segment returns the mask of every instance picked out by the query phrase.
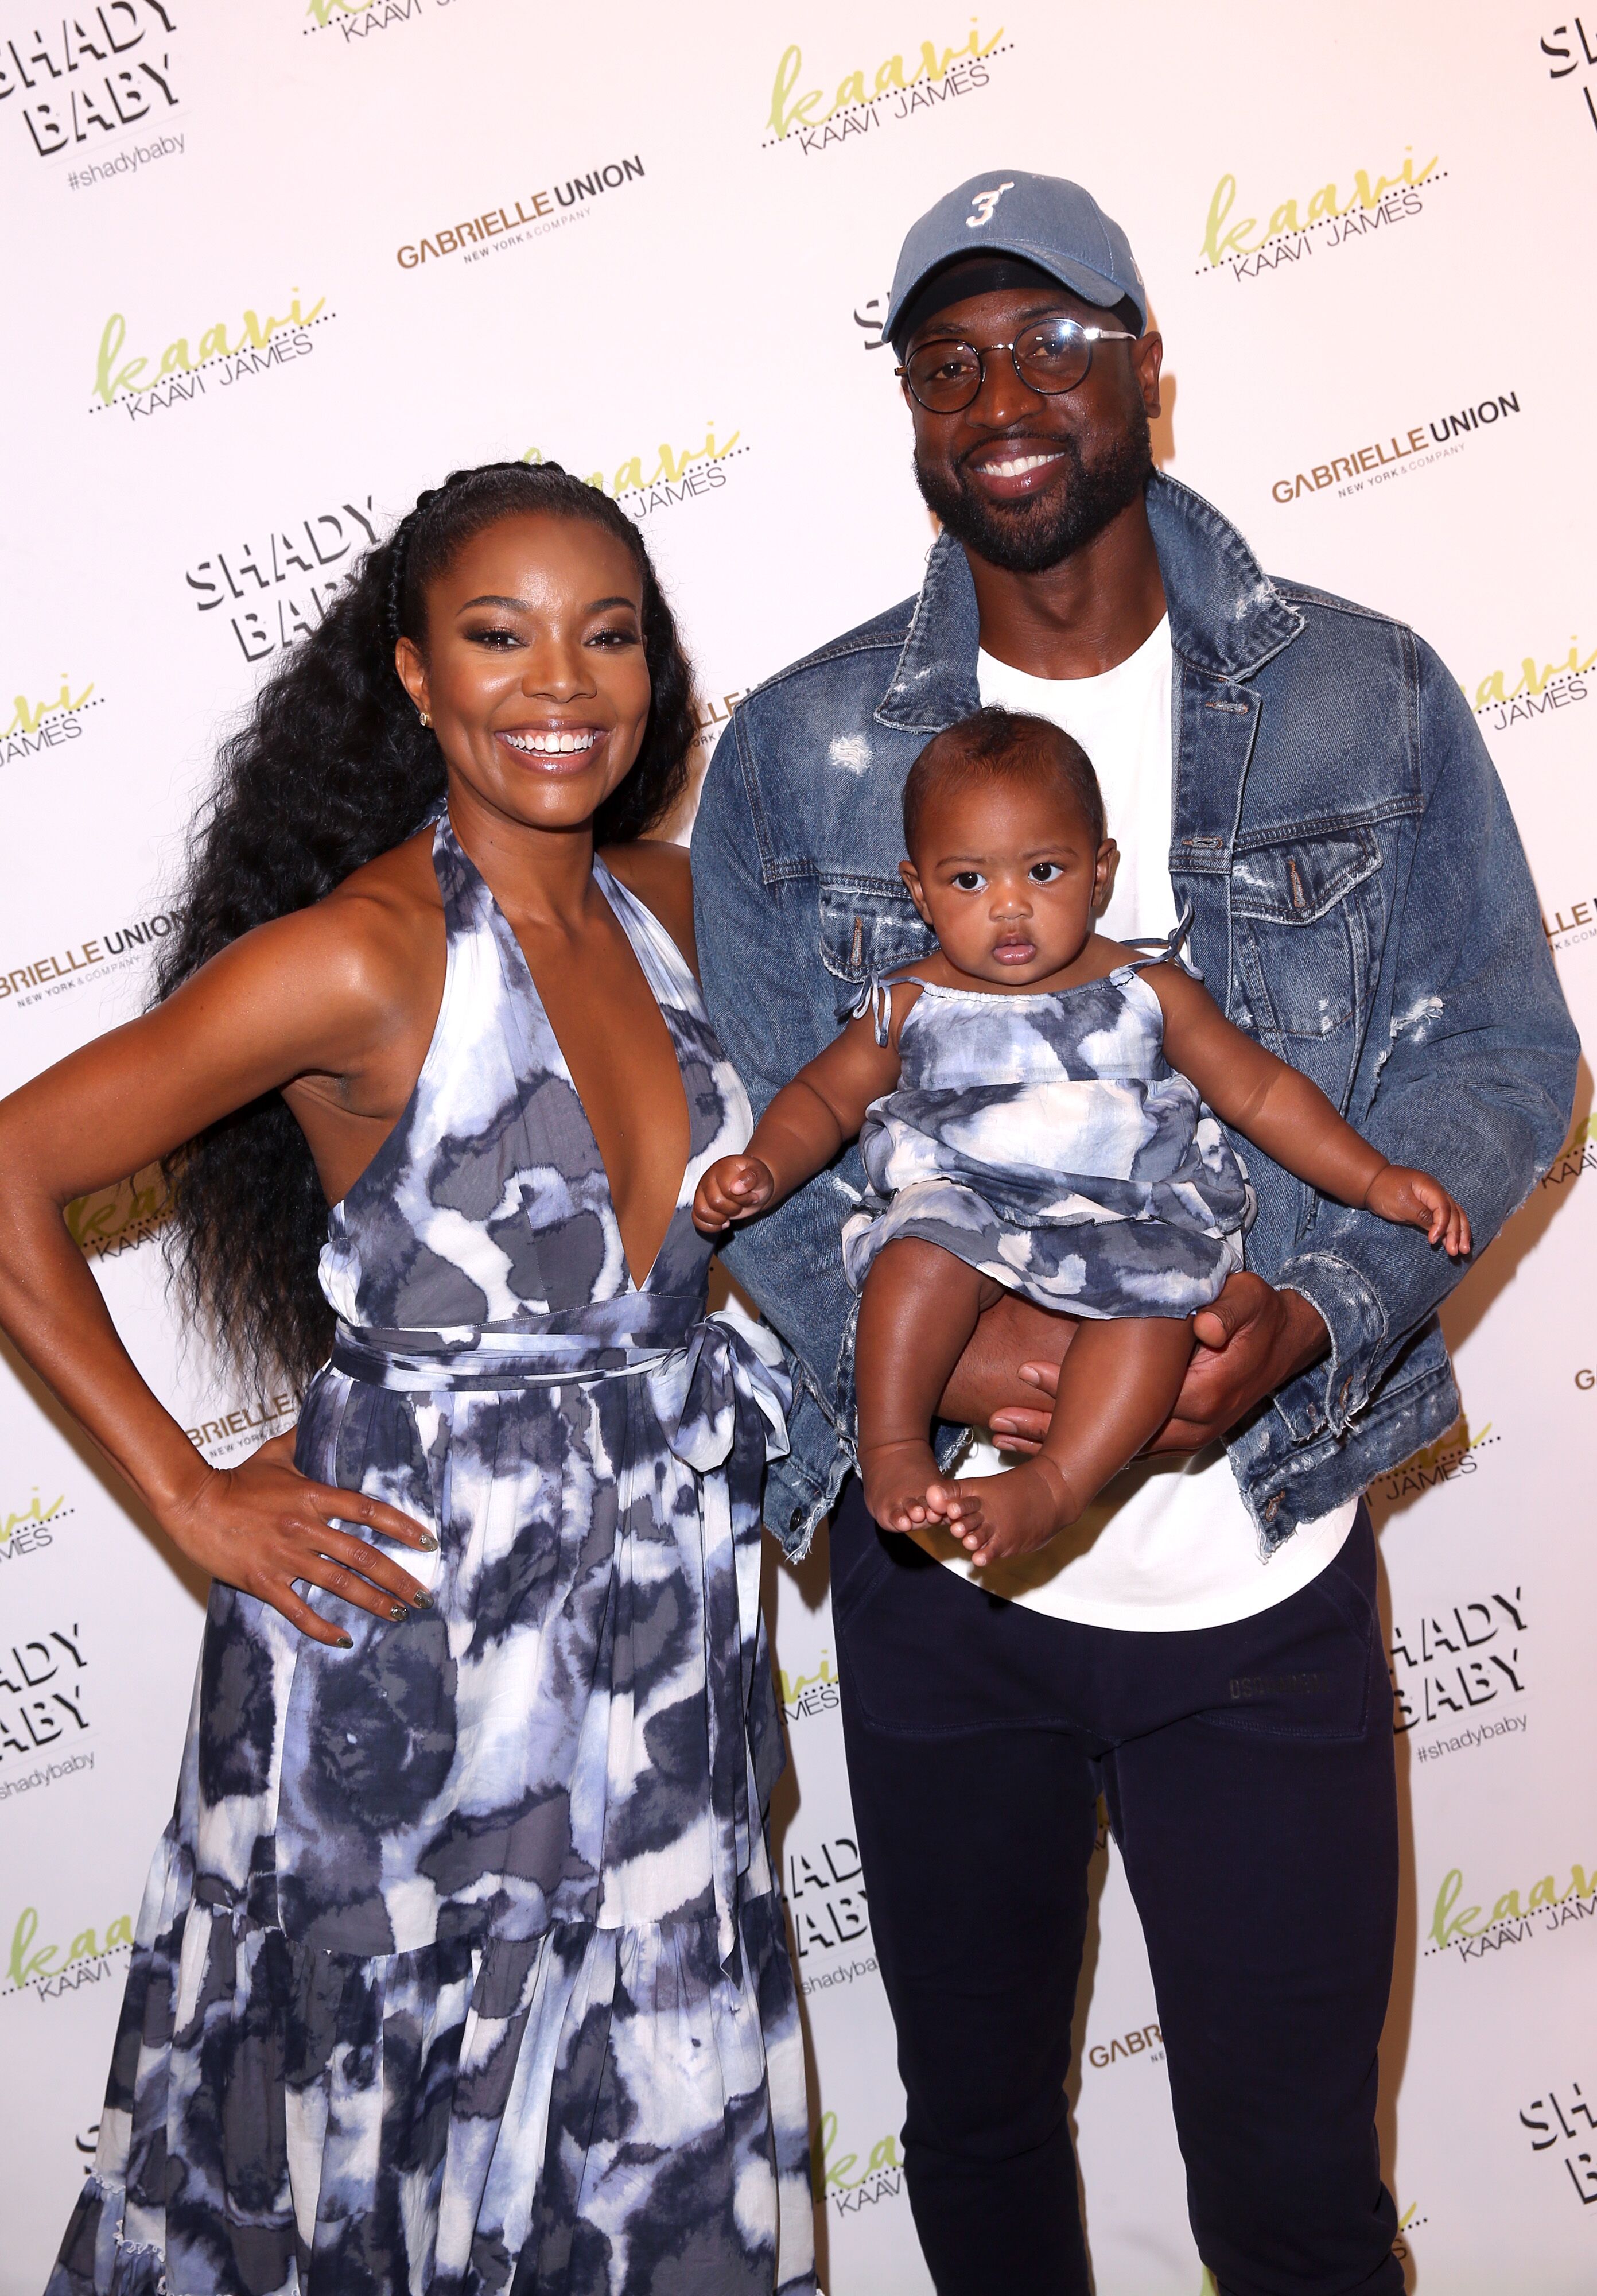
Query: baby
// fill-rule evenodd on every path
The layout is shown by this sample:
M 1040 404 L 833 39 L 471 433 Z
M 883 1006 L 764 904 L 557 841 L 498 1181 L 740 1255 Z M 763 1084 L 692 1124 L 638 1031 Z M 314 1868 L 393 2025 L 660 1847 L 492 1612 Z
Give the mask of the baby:
M 1255 1214 L 1254 1194 L 1219 1119 L 1323 1195 L 1426 1232 L 1454 1258 L 1471 1249 L 1468 1218 L 1435 1177 L 1388 1162 L 1348 1126 L 1314 1085 L 1232 1025 L 1176 955 L 1179 934 L 1152 960 L 1095 932 L 1118 862 L 1093 767 L 1079 746 L 1048 720 L 985 709 L 937 735 L 918 757 L 904 788 L 905 883 L 939 945 L 936 954 L 868 988 L 841 1035 L 774 1097 L 743 1155 L 718 1160 L 700 1180 L 692 1216 L 708 1234 L 780 1203 L 857 1135 L 871 1191 L 842 1232 L 844 1267 L 861 1297 L 856 1349 L 859 1460 L 867 1506 L 884 1528 L 903 1532 L 940 1519 L 981 1564 L 1033 1550 L 1069 1523 L 1159 1429 L 1172 1410 L 1194 1346 L 1192 1321 L 1242 1264 L 1242 1238 Z M 937 1405 L 981 1314 L 1006 1289 L 1084 1321 L 1064 1355 L 1050 1430 L 1036 1458 L 1003 1474 L 970 1482 L 942 1479 L 929 1437 Z

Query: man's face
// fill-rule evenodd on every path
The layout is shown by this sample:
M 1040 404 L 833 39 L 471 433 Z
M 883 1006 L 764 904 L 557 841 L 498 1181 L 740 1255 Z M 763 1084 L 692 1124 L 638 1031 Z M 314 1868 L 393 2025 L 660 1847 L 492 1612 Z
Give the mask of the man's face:
M 971 405 L 955 414 L 932 414 L 905 390 L 913 420 L 916 479 L 928 504 L 955 537 L 991 564 L 1019 573 L 1038 573 L 1082 546 L 1141 494 L 1152 468 L 1148 418 L 1159 413 L 1160 337 L 1150 332 L 1134 342 L 1097 342 L 1087 375 L 1067 393 L 1040 395 L 1021 380 L 1007 350 L 987 356 L 982 389 Z M 905 355 L 938 340 L 962 340 L 980 349 L 1012 342 L 1027 326 L 1051 316 L 1070 316 L 1086 326 L 1119 327 L 1117 314 L 1088 304 L 1062 289 L 1000 290 L 952 305 L 919 327 L 905 347 Z

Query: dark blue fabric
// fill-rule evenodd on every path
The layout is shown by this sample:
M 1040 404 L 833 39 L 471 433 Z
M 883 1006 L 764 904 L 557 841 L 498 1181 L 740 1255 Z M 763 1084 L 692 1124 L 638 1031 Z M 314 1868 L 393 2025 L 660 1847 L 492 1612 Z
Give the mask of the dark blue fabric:
M 851 1482 L 831 1527 L 831 1574 L 849 1778 L 876 1952 L 897 2029 L 909 2198 L 938 2296 L 1087 2296 L 1065 2087 L 1100 1792 L 1145 1932 L 1196 2242 L 1224 2296 L 1402 2296 L 1395 2206 L 1380 2178 L 1374 2122 L 1377 2047 L 1387 2006 L 1396 1926 L 1397 1830 L 1390 1696 L 1375 1605 L 1375 1546 L 1366 1508 L 1337 1558 L 1303 1590 L 1250 1620 L 1188 1632 L 1125 1632 L 1064 1623 L 989 1595 L 872 1522 Z
M 1466 700 L 1439 659 L 1399 621 L 1264 573 L 1240 533 L 1203 498 L 1160 476 L 1147 495 L 1174 644 L 1174 808 L 1169 866 L 1177 908 L 1192 908 L 1192 959 L 1231 1019 L 1309 1076 L 1388 1158 L 1435 1171 L 1465 1206 L 1482 1249 L 1556 1155 L 1568 1123 L 1577 1052 L 1509 806 Z M 780 674 L 739 704 L 708 773 L 692 841 L 706 1005 L 759 1114 L 778 1087 L 828 1043 L 864 984 L 926 954 L 930 942 L 899 878 L 901 786 L 928 736 L 978 706 L 979 616 L 967 559 L 947 535 L 933 546 L 921 593 Z M 1258 1193 L 1246 1264 L 1310 1300 L 1328 1325 L 1332 1349 L 1231 1437 L 1231 1462 L 1267 1553 L 1450 1425 L 1459 1403 L 1435 1311 L 1462 1272 L 1418 1233 L 1328 1202 L 1241 1141 L 1234 1141 Z M 790 1346 L 798 1390 L 790 1456 L 772 1468 L 766 1521 L 799 1553 L 848 1472 L 853 1409 L 851 1296 L 838 1238 L 865 1184 L 856 1149 L 730 1243 L 727 1263 Z

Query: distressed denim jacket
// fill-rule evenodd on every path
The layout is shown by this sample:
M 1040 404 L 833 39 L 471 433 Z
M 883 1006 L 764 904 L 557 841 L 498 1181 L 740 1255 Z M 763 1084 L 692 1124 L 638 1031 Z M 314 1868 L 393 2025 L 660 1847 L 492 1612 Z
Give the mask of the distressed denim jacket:
M 1468 1209 L 1479 1253 L 1554 1158 L 1569 1118 L 1577 1053 L 1512 816 L 1469 706 L 1437 656 L 1399 621 L 1265 573 L 1237 531 L 1200 496 L 1160 476 L 1147 497 L 1174 644 L 1172 883 L 1178 906 L 1192 905 L 1191 957 L 1231 1019 L 1311 1078 L 1386 1157 L 1435 1171 Z M 692 838 L 698 935 L 708 1012 L 758 1111 L 834 1034 L 864 981 L 924 954 L 931 944 L 899 880 L 901 784 L 930 735 L 978 706 L 979 612 L 964 553 L 946 535 L 932 547 L 921 593 L 779 674 L 740 703 L 714 754 Z M 1274 1284 L 1299 1291 L 1324 1318 L 1331 1351 L 1232 1431 L 1228 1456 L 1266 1554 L 1450 1426 L 1460 1405 L 1436 1309 L 1462 1271 L 1417 1232 L 1322 1199 L 1249 1144 L 1235 1139 L 1259 1196 L 1246 1263 Z M 796 1389 L 790 1456 L 773 1468 L 766 1517 L 791 1554 L 803 1553 L 851 1464 L 853 1309 L 838 1239 L 864 1182 L 854 1147 L 790 1200 L 735 1236 L 725 1258 L 789 1348 Z

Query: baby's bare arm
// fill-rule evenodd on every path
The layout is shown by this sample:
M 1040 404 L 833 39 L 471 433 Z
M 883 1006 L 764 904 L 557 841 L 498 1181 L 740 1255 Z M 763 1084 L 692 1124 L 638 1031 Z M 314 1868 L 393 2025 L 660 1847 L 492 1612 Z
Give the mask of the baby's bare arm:
M 1451 1257 L 1470 1249 L 1470 1226 L 1461 1209 L 1431 1175 L 1393 1166 L 1344 1120 L 1317 1086 L 1229 1023 L 1201 986 L 1174 966 L 1162 965 L 1146 974 L 1164 1009 L 1166 1052 L 1173 1065 L 1188 1076 L 1214 1111 L 1284 1168 L 1334 1200 L 1396 1222 L 1428 1228 L 1432 1243 L 1444 1242 Z
M 899 1059 L 894 1046 L 878 1046 L 869 1014 L 850 1021 L 835 1041 L 808 1063 L 774 1098 L 756 1128 L 746 1153 L 766 1165 L 774 1184 L 771 1202 L 780 1201 L 829 1163 L 845 1144 L 857 1136 L 871 1102 L 895 1089 L 899 1078 Z

